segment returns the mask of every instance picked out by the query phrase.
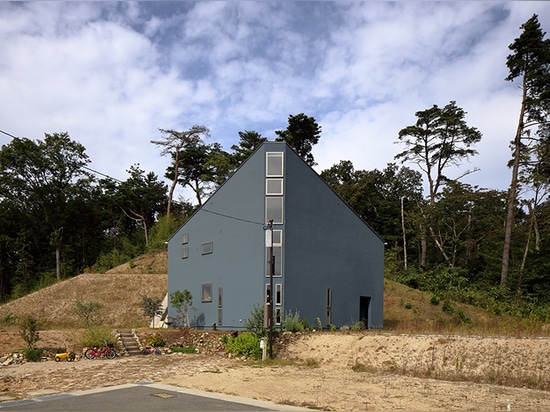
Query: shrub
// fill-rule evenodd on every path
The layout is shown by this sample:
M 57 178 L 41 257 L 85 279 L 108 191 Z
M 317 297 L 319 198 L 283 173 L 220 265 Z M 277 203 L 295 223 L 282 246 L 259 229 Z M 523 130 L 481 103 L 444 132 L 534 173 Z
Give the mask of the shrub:
M 236 356 L 243 356 L 248 358 L 252 358 L 259 359 L 262 357 L 262 351 L 260 347 L 260 340 L 256 334 L 252 333 L 243 333 L 235 337 L 229 338 L 226 344 L 226 351 Z
M 28 362 L 39 362 L 43 353 L 43 349 L 31 348 L 26 348 L 23 352 L 23 354 L 25 358 Z
M 109 343 L 114 343 L 113 337 L 109 328 L 99 327 L 88 327 L 84 333 L 81 339 L 82 346 L 89 347 L 100 347 L 104 345 L 106 340 Z
M 267 336 L 268 330 L 264 325 L 264 306 L 261 304 L 255 304 L 252 311 L 250 317 L 246 319 L 244 324 L 247 330 L 256 334 L 260 338 Z
M 74 303 L 74 309 L 75 314 L 83 319 L 86 327 L 90 326 L 90 325 L 96 316 L 99 312 L 104 306 L 104 305 L 98 302 L 91 301 L 87 302 L 83 302 L 78 299 Z
M 162 347 L 166 346 L 167 341 L 165 337 L 158 333 L 157 333 L 147 337 L 146 341 L 147 345 L 155 347 Z
M 175 353 L 180 353 L 193 354 L 197 353 L 197 352 L 196 348 L 192 347 L 185 347 L 173 346 L 169 348 L 171 349 L 170 350 Z
M 284 322 L 285 330 L 291 332 L 303 332 L 305 328 L 304 327 L 304 323 L 300 320 L 299 313 L 300 312 L 296 311 L 295 312 L 293 316 L 291 311 L 289 311 L 285 317 Z
M 439 305 L 440 301 L 438 297 L 434 295 L 435 296 L 432 296 L 430 300 L 430 304 L 434 305 L 435 306 Z
M 39 321 L 35 318 L 29 315 L 27 315 L 22 319 L 21 323 L 21 327 L 20 334 L 23 339 L 27 344 L 29 349 L 33 349 L 36 342 L 40 339 L 39 334 Z

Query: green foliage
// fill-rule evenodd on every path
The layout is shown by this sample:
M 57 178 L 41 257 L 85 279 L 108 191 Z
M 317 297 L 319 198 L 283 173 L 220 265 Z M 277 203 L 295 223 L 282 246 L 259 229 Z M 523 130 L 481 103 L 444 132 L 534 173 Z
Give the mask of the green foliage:
M 251 312 L 251 316 L 245 320 L 244 324 L 247 330 L 247 331 L 255 333 L 259 338 L 265 337 L 268 333 L 268 329 L 264 327 L 264 306 L 260 303 L 255 304 Z
M 162 314 L 162 299 L 157 297 L 149 297 L 143 294 L 142 299 L 140 306 L 145 316 L 154 320 L 155 316 Z M 154 328 L 154 323 L 153 326 Z
M 182 320 L 182 326 L 188 326 L 188 310 L 192 307 L 193 301 L 193 296 L 189 290 L 185 289 L 184 291 L 177 290 L 170 294 L 170 303 L 176 310 L 181 316 Z
M 262 356 L 262 351 L 260 347 L 260 338 L 254 333 L 245 333 L 239 334 L 235 337 L 228 338 L 227 342 L 225 345 L 227 352 L 239 357 L 244 357 L 249 358 L 260 359 Z
M 360 331 L 365 329 L 365 324 L 361 321 L 356 321 L 351 324 L 350 329 L 352 331 Z
M 286 331 L 293 332 L 303 332 L 305 329 L 303 321 L 301 320 L 299 315 L 299 311 L 296 310 L 294 314 L 289 310 L 284 319 L 284 327 Z
M 321 128 L 313 117 L 307 116 L 303 113 L 295 115 L 289 115 L 287 129 L 283 130 L 276 130 L 275 133 L 278 137 L 275 139 L 278 141 L 284 141 L 290 145 L 296 152 L 303 159 L 311 166 L 316 166 L 313 155 L 311 153 L 313 146 L 318 143 L 321 133 Z
M 173 346 L 169 349 L 174 353 L 178 353 L 193 354 L 197 353 L 197 352 L 196 348 L 192 347 L 185 347 Z
M 431 303 L 434 307 L 435 306 L 439 305 L 440 301 L 440 300 L 437 296 L 433 295 L 430 300 L 430 305 Z
M 27 315 L 21 319 L 20 328 L 20 335 L 25 342 L 26 342 L 29 349 L 34 349 L 36 343 L 40 340 L 39 331 L 40 322 L 35 318 L 29 315 Z
M 34 348 L 27 348 L 23 350 L 23 354 L 25 358 L 28 362 L 38 362 L 40 361 L 44 351 L 42 349 Z
M 149 233 L 149 243 L 148 250 L 158 250 L 162 249 L 166 247 L 165 243 L 177 230 L 181 226 L 181 221 L 179 220 L 173 215 L 167 216 L 165 215 L 158 218 L 158 220 L 154 226 L 151 229 Z
M 111 329 L 104 327 L 92 327 L 87 328 L 84 332 L 81 338 L 81 343 L 83 347 L 100 347 L 104 346 L 106 340 L 109 343 L 114 343 L 113 337 L 111 333 Z
M 78 299 L 74 303 L 73 310 L 78 316 L 84 320 L 86 327 L 89 327 L 92 322 L 96 319 L 99 314 L 100 310 L 105 306 L 98 302 L 92 301 L 84 302 Z
M 0 323 L 1 323 L 6 326 L 14 326 L 17 321 L 17 316 L 10 312 L 11 313 L 7 313 L 1 320 L 0 318 Z
M 165 337 L 159 333 L 155 333 L 155 334 L 148 336 L 146 340 L 147 345 L 157 347 L 162 347 L 166 346 L 167 341 Z

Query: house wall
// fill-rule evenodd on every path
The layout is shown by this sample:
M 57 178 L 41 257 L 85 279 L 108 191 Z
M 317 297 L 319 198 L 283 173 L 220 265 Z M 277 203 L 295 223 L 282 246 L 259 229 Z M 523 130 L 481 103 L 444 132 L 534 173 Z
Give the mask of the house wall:
M 267 142 L 237 170 L 235 174 L 181 227 L 168 243 L 168 292 L 187 289 L 192 293 L 195 310 L 188 313 L 192 326 L 210 328 L 216 322 L 218 329 L 241 329 L 255 305 L 264 304 L 266 287 L 269 281 L 265 240 L 266 164 L 266 152 L 284 152 L 284 223 L 273 227 L 283 232 L 283 276 L 274 278 L 274 286 L 281 283 L 283 292 L 282 305 L 283 314 L 298 310 L 313 326 L 319 317 L 324 327 L 331 323 L 340 327 L 360 320 L 360 296 L 369 297 L 368 327 L 382 328 L 383 310 L 383 242 L 320 178 L 289 146 L 280 142 Z M 212 283 L 212 302 L 201 302 L 202 285 Z M 326 299 L 327 287 L 332 291 L 331 320 L 326 322 Z M 223 287 L 222 324 L 218 322 L 218 290 Z M 201 255 L 201 243 L 213 242 L 213 254 Z M 183 247 L 189 247 L 189 258 L 181 259 Z M 189 245 L 182 245 L 183 233 L 189 233 Z M 177 316 L 175 309 L 169 306 L 169 317 Z
M 211 328 L 213 323 L 217 323 L 218 328 L 237 329 L 243 327 L 255 304 L 263 304 L 265 270 L 264 223 L 264 155 L 248 159 L 245 167 L 241 167 L 178 231 L 168 242 L 168 292 L 188 289 L 193 295 L 193 305 L 196 309 L 188 312 L 192 326 Z M 212 283 L 212 302 L 206 303 L 201 302 L 202 284 Z M 189 257 L 182 260 L 182 233 L 189 233 Z M 222 312 L 222 325 L 218 321 L 218 290 L 223 287 Z M 213 242 L 213 254 L 201 255 L 201 243 Z M 177 316 L 176 312 L 170 305 L 169 310 L 169 317 Z
M 360 320 L 360 296 L 369 297 L 368 328 L 379 328 L 383 327 L 383 260 L 384 250 L 383 241 L 366 225 L 359 218 L 331 188 L 319 179 L 318 175 L 302 161 L 292 161 L 286 160 L 285 199 L 284 245 L 285 313 L 299 311 L 301 317 L 305 318 L 313 325 L 317 324 L 316 318 L 320 318 L 323 326 L 327 327 L 327 288 L 331 289 L 332 297 L 331 318 L 329 322 L 339 327 L 351 324 Z

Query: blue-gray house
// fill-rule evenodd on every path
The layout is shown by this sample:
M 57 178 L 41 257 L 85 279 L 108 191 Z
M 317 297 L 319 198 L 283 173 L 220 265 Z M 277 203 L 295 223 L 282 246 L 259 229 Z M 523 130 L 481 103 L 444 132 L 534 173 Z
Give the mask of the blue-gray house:
M 319 320 L 325 328 L 331 325 L 339 327 L 361 321 L 369 328 L 381 328 L 383 324 L 383 278 L 384 244 L 380 237 L 284 142 L 266 142 L 196 211 L 168 242 L 168 292 L 190 290 L 195 310 L 189 310 L 188 321 L 192 327 L 237 330 L 243 328 L 255 306 L 269 302 L 272 282 L 275 326 L 283 324 L 285 315 L 297 313 L 315 326 Z M 170 306 L 168 316 L 177 317 L 175 309 Z M 270 261 L 271 251 L 275 257 L 273 270 Z M 272 220 L 272 232 L 266 224 Z

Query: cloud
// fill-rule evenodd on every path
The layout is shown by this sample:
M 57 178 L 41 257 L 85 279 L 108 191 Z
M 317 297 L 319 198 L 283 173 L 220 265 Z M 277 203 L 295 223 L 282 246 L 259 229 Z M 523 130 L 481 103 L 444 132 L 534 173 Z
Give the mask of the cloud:
M 0 129 L 19 136 L 42 138 L 44 133 L 66 131 L 86 147 L 94 168 L 122 180 L 128 176 L 125 171 L 134 162 L 162 177 L 168 163 L 149 142 L 159 137 L 158 128 L 183 130 L 200 123 L 212 129 L 212 140 L 220 142 L 226 150 L 238 142 L 238 130 L 256 130 L 272 140 L 274 130 L 286 128 L 288 115 L 302 112 L 315 117 L 324 130 L 320 142 L 313 150 L 319 171 L 343 160 L 351 160 L 357 169 L 383 169 L 401 149 L 396 143 L 398 130 L 415 122 L 414 112 L 455 100 L 467 113 L 467 123 L 480 129 L 484 136 L 469 167 L 481 167 L 481 171 L 467 178 L 470 183 L 493 188 L 505 188 L 508 183 L 508 143 L 515 129 L 519 98 L 516 85 L 504 81 L 508 46 L 520 33 L 519 26 L 536 12 L 544 27 L 550 16 L 550 4 L 543 2 L 213 2 L 32 2 L 0 3 L 0 93 L 5 102 L 0 113 Z M 0 136 L 0 143 L 9 143 L 9 136 Z

